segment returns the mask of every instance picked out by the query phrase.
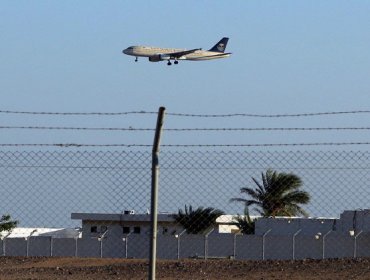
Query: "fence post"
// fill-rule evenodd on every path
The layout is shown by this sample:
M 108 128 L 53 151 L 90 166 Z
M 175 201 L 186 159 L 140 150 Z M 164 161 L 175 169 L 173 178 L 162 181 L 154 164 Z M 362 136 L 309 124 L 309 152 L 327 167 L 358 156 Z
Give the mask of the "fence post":
M 53 255 L 53 236 L 50 236 L 50 257 L 54 256 Z
M 237 239 L 237 235 L 240 235 L 240 233 L 235 233 L 233 237 L 233 257 L 235 261 L 236 257 L 236 251 Z
M 103 258 L 103 241 L 105 237 L 106 239 L 106 235 L 107 235 L 109 230 L 106 230 L 99 238 L 98 236 L 98 241 L 100 241 L 100 258 Z
M 325 259 L 325 241 L 326 237 L 334 230 L 330 230 L 323 236 L 322 243 L 322 259 Z
M 208 256 L 208 237 L 214 230 L 214 228 L 212 228 L 209 232 L 205 234 L 204 247 L 204 259 L 207 260 Z
M 124 236 L 126 237 L 123 237 L 123 241 L 125 242 L 125 257 L 127 260 L 128 256 L 128 238 L 131 233 L 130 231 L 129 233 Z
M 265 239 L 266 235 L 273 229 L 270 229 L 268 230 L 263 234 L 262 239 L 262 260 L 265 260 Z
M 295 260 L 295 239 L 298 234 L 303 230 L 301 229 L 298 230 L 298 231 L 293 234 L 292 241 L 292 259 Z
M 177 259 L 180 259 L 180 239 L 182 235 L 187 231 L 185 230 L 183 230 L 180 234 L 176 234 L 175 237 L 177 240 Z
M 30 240 L 33 234 L 37 232 L 37 229 L 35 229 L 25 238 L 27 243 L 26 244 L 26 256 L 29 257 L 29 246 Z
M 3 237 L 2 235 L 1 238 L 3 242 L 2 247 L 3 245 L 3 256 L 6 256 L 6 240 L 12 232 L 11 230 L 9 233 L 8 231 L 8 234 Z
M 362 230 L 354 236 L 354 242 L 353 257 L 356 258 L 357 256 L 357 238 L 358 238 L 360 234 L 362 234 L 363 231 Z
M 75 237 L 75 257 L 78 257 L 78 237 L 79 236 Z
M 151 182 L 152 187 L 151 192 L 151 228 L 150 251 L 149 269 L 148 280 L 155 280 L 156 253 L 157 231 L 157 214 L 158 192 L 158 188 L 159 166 L 159 150 L 161 134 L 165 111 L 165 107 L 160 107 L 158 114 L 155 134 L 152 152 L 152 178 Z

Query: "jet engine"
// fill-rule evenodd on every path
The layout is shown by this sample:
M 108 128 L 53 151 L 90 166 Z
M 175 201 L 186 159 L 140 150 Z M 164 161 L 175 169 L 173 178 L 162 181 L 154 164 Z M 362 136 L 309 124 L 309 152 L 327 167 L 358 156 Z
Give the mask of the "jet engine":
M 165 54 L 157 54 L 159 55 L 154 55 L 149 57 L 149 61 L 152 62 L 157 62 L 165 60 L 169 60 L 170 58 L 170 56 Z

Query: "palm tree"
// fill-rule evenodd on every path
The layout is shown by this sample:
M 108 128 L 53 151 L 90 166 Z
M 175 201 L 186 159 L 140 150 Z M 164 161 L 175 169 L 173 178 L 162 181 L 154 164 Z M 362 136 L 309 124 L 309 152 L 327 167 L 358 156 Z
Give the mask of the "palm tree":
M 8 232 L 10 231 L 17 226 L 18 222 L 19 221 L 14 221 L 12 220 L 10 215 L 6 214 L 8 215 L 2 215 L 1 219 L 0 220 L 0 236 L 2 231 L 6 231 Z
M 241 233 L 246 234 L 254 234 L 255 232 L 255 220 L 252 219 L 249 214 L 249 210 L 248 207 L 245 207 L 244 211 L 244 215 L 242 216 L 238 214 L 234 219 L 234 221 L 236 225 L 239 229 Z
M 194 210 L 190 204 L 188 208 L 185 204 L 185 211 L 179 208 L 178 214 L 174 214 L 173 216 L 177 222 L 183 226 L 189 234 L 197 234 L 205 232 L 208 229 L 215 224 L 216 219 L 220 216 L 224 214 L 224 212 L 220 210 L 210 207 L 206 208 L 200 207 Z
M 300 215 L 307 216 L 309 215 L 301 208 L 300 204 L 307 204 L 310 200 L 310 196 L 307 192 L 299 190 L 302 185 L 302 180 L 297 175 L 290 173 L 279 173 L 270 169 L 268 169 L 265 174 L 262 171 L 262 184 L 252 177 L 252 179 L 257 186 L 256 189 L 245 187 L 247 188 L 241 188 L 241 193 L 245 193 L 250 197 L 249 199 L 241 198 L 232 198 L 230 201 L 244 202 L 246 207 L 253 205 L 257 206 L 254 210 L 263 216 L 296 216 Z

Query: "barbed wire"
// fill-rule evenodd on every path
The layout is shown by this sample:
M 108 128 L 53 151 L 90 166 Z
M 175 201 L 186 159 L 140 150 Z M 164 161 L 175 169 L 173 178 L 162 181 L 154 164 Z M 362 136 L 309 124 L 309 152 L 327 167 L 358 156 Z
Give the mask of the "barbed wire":
M 314 131 L 337 130 L 370 130 L 370 127 L 275 127 L 268 127 L 264 128 L 164 128 L 163 131 L 174 132 L 199 131 Z M 0 129 L 16 129 L 39 130 L 82 130 L 105 131 L 156 131 L 152 128 L 136 128 L 130 127 L 126 128 L 112 127 L 103 128 L 105 127 L 63 127 L 45 126 L 0 126 Z
M 243 113 L 221 114 L 199 114 L 179 113 L 175 113 L 167 112 L 166 114 L 170 116 L 187 117 L 213 118 L 239 117 L 247 117 L 270 118 L 297 117 L 307 117 L 314 116 L 331 115 L 354 114 L 369 114 L 370 110 L 354 110 L 350 111 L 335 111 L 327 112 L 307 113 L 285 114 L 255 114 Z M 46 112 L 24 111 L 0 110 L 0 113 L 5 114 L 12 114 L 51 115 L 81 115 L 86 116 L 86 115 L 109 116 L 123 115 L 146 114 L 157 114 L 157 112 L 149 111 L 139 111 L 117 112 Z
M 80 147 L 125 147 L 129 148 L 134 147 L 152 147 L 152 145 L 146 144 L 85 144 L 71 143 L 51 144 L 46 144 L 42 143 L 36 144 L 23 143 L 19 144 L 10 144 L 4 143 L 6 144 L 0 144 L 0 147 L 59 147 L 64 148 L 75 147 L 79 148 Z
M 305 127 L 272 127 L 260 128 L 256 127 L 258 128 L 172 128 L 164 129 L 162 130 L 169 131 L 315 131 L 336 130 L 370 130 L 370 127 Z
M 214 118 L 237 117 L 247 117 L 268 118 L 272 118 L 295 117 L 309 117 L 314 116 L 331 115 L 354 114 L 369 114 L 370 110 L 355 110 L 351 111 L 338 111 L 328 112 L 308 113 L 286 114 L 252 114 L 246 113 L 224 114 L 198 114 L 176 113 L 171 113 L 169 112 L 165 114 L 173 116 L 190 117 Z
M 0 129 L 17 129 L 38 130 L 84 130 L 105 131 L 155 131 L 155 129 L 151 128 L 135 128 L 131 127 L 125 128 L 114 128 L 110 127 L 106 128 L 102 127 L 67 127 L 61 126 L 63 127 L 45 126 L 0 126 Z
M 273 143 L 251 144 L 165 144 L 160 146 L 163 147 L 186 147 L 184 148 L 193 147 L 201 147 L 199 148 L 206 147 L 272 147 L 293 146 L 341 146 L 362 145 L 370 145 L 370 142 L 321 142 L 316 142 L 314 143 Z
M 16 114 L 37 115 L 75 115 L 79 116 L 80 115 L 84 116 L 89 115 L 106 116 L 127 115 L 148 114 L 156 114 L 159 112 L 143 111 L 138 111 L 118 112 L 45 112 L 25 111 L 18 111 L 4 110 L 0 110 L 0 113 L 5 114 Z
M 251 144 L 164 144 L 160 147 L 181 147 L 186 148 L 193 147 L 191 148 L 197 147 L 201 148 L 206 147 L 271 147 L 294 146 L 341 146 L 364 145 L 370 145 L 370 142 L 315 142 L 311 143 L 273 143 Z M 1 143 L 0 147 L 60 147 L 64 148 L 75 147 L 120 147 L 153 147 L 149 144 L 79 144 L 75 143 L 55 144 L 13 144 Z
M 149 170 L 151 167 L 132 167 L 110 166 L 77 166 L 55 165 L 0 165 L 0 168 L 36 169 L 40 168 L 41 169 L 47 168 L 54 169 L 85 169 L 108 170 Z M 260 170 L 265 168 L 263 167 L 225 167 L 221 168 L 217 167 L 198 167 L 176 167 L 170 168 L 166 167 L 162 167 L 162 170 Z M 286 166 L 285 169 L 294 170 L 368 170 L 368 167 L 359 167 L 347 166 L 339 167 L 335 166 L 323 167 L 300 167 Z M 279 169 L 279 166 L 269 166 L 270 168 L 275 169 Z

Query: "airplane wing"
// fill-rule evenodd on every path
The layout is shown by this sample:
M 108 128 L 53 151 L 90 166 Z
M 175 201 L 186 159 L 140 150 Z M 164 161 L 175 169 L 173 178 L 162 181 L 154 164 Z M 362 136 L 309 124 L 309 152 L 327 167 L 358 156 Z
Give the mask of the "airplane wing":
M 188 54 L 193 53 L 196 51 L 201 50 L 201 48 L 197 48 L 199 49 L 195 49 L 178 52 L 172 53 L 166 53 L 166 55 L 168 55 L 172 58 L 179 58 L 183 56 Z

